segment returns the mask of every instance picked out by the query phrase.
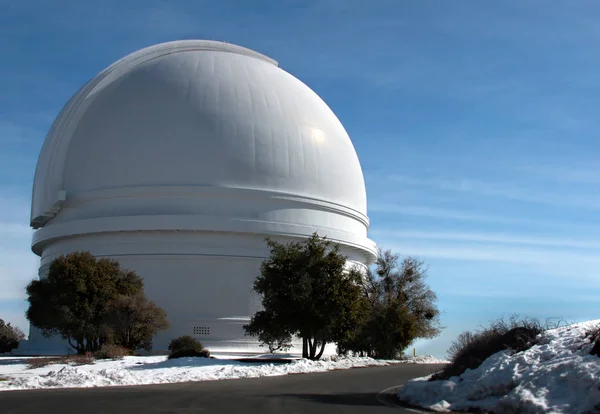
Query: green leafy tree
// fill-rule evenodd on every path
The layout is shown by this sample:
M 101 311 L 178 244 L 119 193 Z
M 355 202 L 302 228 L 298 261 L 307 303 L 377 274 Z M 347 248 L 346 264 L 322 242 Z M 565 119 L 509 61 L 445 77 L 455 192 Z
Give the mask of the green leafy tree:
M 254 282 L 253 290 L 261 296 L 263 309 L 255 314 L 245 329 L 248 335 L 256 336 L 262 341 L 268 343 L 274 339 L 286 343 L 293 335 L 303 339 L 303 358 L 318 359 L 322 356 L 326 344 L 342 340 L 348 336 L 361 316 L 361 307 L 362 299 L 359 284 L 353 279 L 354 273 L 345 272 L 346 258 L 340 254 L 338 246 L 315 234 L 304 241 L 284 244 L 267 238 L 267 243 L 271 251 L 270 257 L 261 265 L 261 273 Z
M 13 327 L 10 323 L 5 323 L 4 320 L 0 319 L 0 353 L 9 352 L 18 347 L 19 343 L 25 338 L 25 334 L 17 327 Z
M 436 305 L 437 296 L 428 286 L 425 281 L 427 275 L 423 262 L 411 257 L 406 258 L 400 262 L 399 255 L 388 251 L 379 250 L 375 271 L 370 270 L 360 279 L 360 286 L 368 307 L 365 317 L 357 326 L 354 334 L 340 344 L 339 350 L 343 353 L 350 351 L 379 358 L 394 358 L 418 338 L 432 338 L 440 333 L 439 312 Z
M 152 338 L 159 331 L 167 329 L 169 325 L 166 312 L 153 302 L 147 299 L 143 293 L 139 293 L 131 296 L 127 295 L 120 295 L 107 304 L 106 315 L 104 320 L 107 326 L 108 334 L 111 343 L 132 350 L 143 349 L 147 351 L 152 351 Z
M 75 252 L 56 259 L 51 263 L 48 276 L 39 280 L 32 281 L 27 287 L 29 306 L 26 315 L 32 325 L 40 328 L 45 336 L 60 335 L 80 354 L 98 351 L 103 344 L 109 341 L 111 333 L 123 331 L 123 327 L 109 323 L 111 304 L 124 296 L 129 297 L 143 294 L 143 280 L 133 272 L 121 269 L 117 261 L 105 258 L 97 259 L 89 252 Z
M 245 327 L 247 335 L 256 336 L 260 342 L 261 346 L 266 345 L 271 353 L 278 351 L 285 351 L 292 347 L 292 336 L 289 331 L 282 326 L 274 317 L 273 313 L 265 312 L 258 312 L 254 317 L 251 324 L 250 324 Z

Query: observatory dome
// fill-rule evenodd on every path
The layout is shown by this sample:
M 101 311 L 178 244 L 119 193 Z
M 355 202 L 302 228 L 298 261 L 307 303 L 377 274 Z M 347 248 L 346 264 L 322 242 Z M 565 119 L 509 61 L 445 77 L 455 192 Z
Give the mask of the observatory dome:
M 366 215 L 366 197 L 364 181 L 357 155 L 345 130 L 335 115 L 319 96 L 298 79 L 278 67 L 275 61 L 253 51 L 234 45 L 209 41 L 177 41 L 150 47 L 125 57 L 103 71 L 85 85 L 67 104 L 54 124 L 40 155 L 33 194 L 32 219 L 33 226 L 42 226 L 64 191 L 65 196 L 99 190 L 165 186 L 205 186 L 257 190 L 321 200 L 349 207 L 361 215 Z
M 280 240 L 300 240 L 316 232 L 340 244 L 350 264 L 366 266 L 375 260 L 377 246 L 367 237 L 368 225 L 365 184 L 357 154 L 343 126 L 323 100 L 300 80 L 278 67 L 277 61 L 256 52 L 233 44 L 189 39 L 151 46 L 124 57 L 95 76 L 68 101 L 53 124 L 40 153 L 33 186 L 31 225 L 36 228 L 31 249 L 41 257 L 40 276 L 55 257 L 77 250 L 88 250 L 98 257 L 113 257 L 143 277 L 148 294 L 169 312 L 173 332 L 191 332 L 192 320 L 210 321 L 217 343 L 233 336 L 218 324 L 240 315 L 246 317 L 258 308 L 249 293 L 262 261 L 269 253 L 264 242 L 265 235 Z M 168 291 L 164 276 L 182 279 L 179 290 Z M 194 332 L 209 332 L 203 328 L 193 325 Z

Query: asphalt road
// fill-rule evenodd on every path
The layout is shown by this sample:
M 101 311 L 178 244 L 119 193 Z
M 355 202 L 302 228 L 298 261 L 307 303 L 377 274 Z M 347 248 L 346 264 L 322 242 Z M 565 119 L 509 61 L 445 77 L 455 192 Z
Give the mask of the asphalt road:
M 354 369 L 312 374 L 302 374 L 262 378 L 126 387 L 110 387 L 106 388 L 38 390 L 0 392 L 0 414 L 33 413 L 47 414 L 142 413 L 275 413 L 279 414 L 308 413 L 312 414 L 327 413 L 415 413 L 408 408 L 389 406 L 396 403 L 391 392 L 380 394 L 383 390 L 402 384 L 412 378 L 427 375 L 440 369 L 440 365 L 410 365 L 391 366 Z

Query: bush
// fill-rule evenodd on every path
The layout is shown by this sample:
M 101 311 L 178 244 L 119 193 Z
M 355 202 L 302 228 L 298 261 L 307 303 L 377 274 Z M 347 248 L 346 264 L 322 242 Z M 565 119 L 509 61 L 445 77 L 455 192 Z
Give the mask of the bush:
M 209 351 L 203 348 L 202 344 L 197 340 L 190 336 L 182 336 L 172 340 L 169 345 L 168 349 L 170 353 L 168 358 L 171 359 L 185 357 L 210 357 Z
M 11 326 L 11 323 L 5 324 L 4 320 L 0 319 L 0 353 L 9 352 L 18 347 L 19 343 L 25 338 L 25 335 L 19 328 Z
M 591 355 L 594 355 L 600 357 L 600 325 L 595 325 L 586 331 L 586 337 L 591 341 L 589 342 L 594 342 L 594 346 L 592 348 L 590 352 Z
M 98 359 L 122 359 L 123 357 L 132 355 L 134 353 L 129 349 L 118 345 L 112 344 L 105 344 L 93 355 Z
M 451 363 L 445 367 L 443 371 L 432 376 L 430 381 L 439 380 L 446 380 L 454 376 L 459 376 L 468 369 L 476 369 L 484 361 L 492 355 L 498 352 L 509 349 L 515 352 L 521 352 L 533 346 L 538 335 L 546 330 L 538 320 L 529 318 L 519 319 L 518 315 L 512 315 L 508 321 L 502 318 L 492 322 L 489 327 L 473 332 L 462 332 L 447 351 Z
M 28 359 L 24 362 L 28 364 L 28 368 L 31 369 L 39 368 L 54 364 L 66 364 L 76 366 L 92 364 L 94 363 L 94 358 L 91 353 L 87 353 L 83 355 L 77 354 L 73 355 L 57 357 L 44 357 Z
M 168 350 L 172 353 L 184 350 L 194 350 L 200 352 L 203 348 L 202 344 L 197 340 L 190 336 L 182 336 L 172 340 L 169 345 Z
M 173 359 L 187 357 L 197 357 L 208 358 L 210 357 L 210 353 L 208 349 L 203 349 L 199 351 L 192 349 L 185 349 L 173 352 L 169 353 L 168 359 Z

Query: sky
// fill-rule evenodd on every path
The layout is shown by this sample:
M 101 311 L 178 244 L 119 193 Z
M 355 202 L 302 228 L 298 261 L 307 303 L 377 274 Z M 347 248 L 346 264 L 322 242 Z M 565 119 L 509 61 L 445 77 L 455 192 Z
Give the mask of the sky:
M 33 231 L 28 227 L 33 173 L 44 138 L 63 105 L 85 82 L 114 61 L 140 48 L 165 41 L 194 38 L 225 41 L 251 48 L 277 60 L 280 66 L 314 89 L 334 111 L 350 135 L 363 168 L 367 189 L 371 238 L 384 249 L 421 258 L 428 267 L 428 284 L 437 294 L 444 331 L 438 338 L 416 342 L 417 353 L 443 357 L 456 334 L 512 314 L 569 322 L 597 319 L 600 296 L 600 173 L 600 117 L 596 116 L 600 103 L 600 4 L 594 1 L 472 0 L 443 1 L 351 0 L 153 1 L 63 1 L 0 0 L 0 265 L 0 317 L 26 330 L 24 286 L 37 275 L 38 258 L 29 250 Z

